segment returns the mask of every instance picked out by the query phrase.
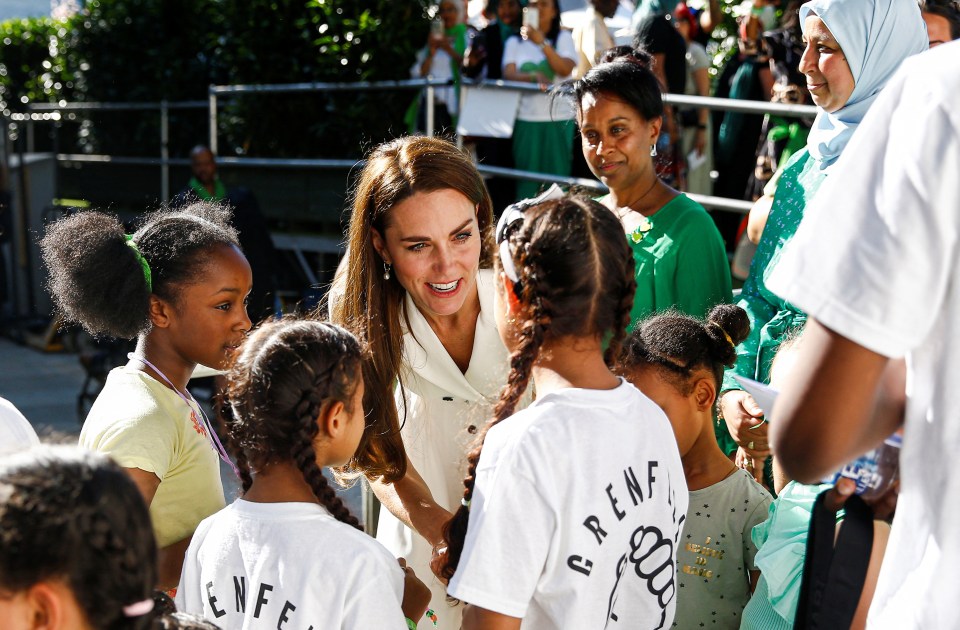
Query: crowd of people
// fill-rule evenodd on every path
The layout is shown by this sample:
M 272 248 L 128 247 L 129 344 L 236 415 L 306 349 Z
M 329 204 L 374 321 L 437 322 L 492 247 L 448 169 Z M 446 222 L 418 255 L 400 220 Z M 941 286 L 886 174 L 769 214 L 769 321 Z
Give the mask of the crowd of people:
M 661 94 L 676 75 L 665 24 L 688 50 L 712 20 L 666 0 L 642 0 L 635 21 L 644 47 L 611 46 L 600 29 L 611 5 L 594 2 L 598 18 L 573 35 L 560 28 L 555 0 L 538 0 L 536 17 L 514 31 L 523 2 L 501 1 L 498 22 L 484 28 L 485 54 L 471 53 L 460 2 L 445 1 L 419 70 L 501 59 L 503 76 L 547 84 L 577 71 L 556 96 L 532 93 L 528 113 L 563 104 L 569 119 L 520 118 L 513 159 L 552 160 L 578 144 L 586 166 L 610 191 L 597 199 L 554 187 L 498 207 L 471 155 L 442 138 L 407 135 L 373 148 L 350 192 L 346 252 L 326 297 L 311 314 L 250 319 L 247 303 L 259 282 L 233 219 L 231 197 L 208 167 L 209 150 L 194 150 L 196 178 L 173 206 L 146 213 L 131 232 L 110 213 L 84 210 L 48 225 L 40 243 L 58 313 L 96 335 L 137 340 L 126 364 L 113 370 L 84 423 L 78 447 L 43 447 L 18 411 L 0 398 L 0 616 L 10 628 L 76 630 L 171 628 L 681 628 L 947 628 L 959 626 L 951 565 L 960 478 L 947 464 L 960 443 L 956 420 L 960 290 L 956 170 L 960 169 L 960 43 L 938 45 L 937 20 L 955 20 L 957 5 L 928 0 L 926 17 L 914 0 L 808 0 L 779 27 L 767 2 L 756 0 L 741 20 L 741 56 L 731 82 L 738 90 L 765 83 L 751 47 L 779 51 L 771 91 L 795 103 L 801 80 L 819 114 L 807 131 L 770 118 L 761 125 L 774 146 L 750 230 L 758 245 L 742 291 L 734 297 L 722 233 L 705 209 L 671 184 L 684 181 L 674 148 L 688 120 L 685 148 L 706 151 L 707 112 L 666 108 Z M 362 478 L 382 504 L 373 538 L 334 490 Z M 198 365 L 220 371 L 221 403 L 211 418 L 187 389 Z M 886 440 L 903 446 L 892 467 L 844 466 Z M 750 122 L 729 114 L 720 120 L 718 142 L 745 132 Z M 221 461 L 239 478 L 240 496 L 224 497 Z M 783 392 L 775 406 L 761 395 L 761 383 Z

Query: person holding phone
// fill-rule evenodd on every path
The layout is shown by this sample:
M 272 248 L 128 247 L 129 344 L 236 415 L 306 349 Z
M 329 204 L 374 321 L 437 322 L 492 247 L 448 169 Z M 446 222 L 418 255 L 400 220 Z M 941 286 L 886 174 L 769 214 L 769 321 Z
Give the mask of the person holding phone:
M 503 60 L 503 79 L 539 84 L 545 93 L 548 85 L 568 79 L 576 65 L 577 52 L 570 32 L 560 30 L 560 7 L 555 0 L 531 0 L 526 8 L 520 34 L 507 40 Z M 525 92 L 520 101 L 513 137 L 513 151 L 515 167 L 521 170 L 565 176 L 570 176 L 575 127 L 573 107 L 559 99 L 555 101 L 547 94 Z M 517 186 L 517 195 L 521 198 L 534 198 L 541 186 L 538 182 L 520 181 Z
M 462 4 L 456 0 L 441 0 L 436 11 L 436 18 L 431 24 L 431 28 L 425 47 L 417 54 L 417 59 L 411 71 L 411 75 L 416 78 L 448 79 L 453 81 L 453 87 L 443 87 L 435 89 L 435 117 L 437 128 L 453 128 L 458 110 L 457 96 L 460 77 L 460 71 L 468 41 L 467 27 L 462 18 Z M 424 127 L 422 119 L 419 123 L 420 128 Z M 422 110 L 418 117 L 423 118 Z

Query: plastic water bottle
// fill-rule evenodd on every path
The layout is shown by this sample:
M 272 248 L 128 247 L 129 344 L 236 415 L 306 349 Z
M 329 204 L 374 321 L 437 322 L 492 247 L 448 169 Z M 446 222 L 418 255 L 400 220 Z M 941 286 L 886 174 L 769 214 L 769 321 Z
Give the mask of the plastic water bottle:
M 899 431 L 886 439 L 881 445 L 846 465 L 839 471 L 823 480 L 823 483 L 835 484 L 842 476 L 851 479 L 856 483 L 856 494 L 861 495 L 865 500 L 880 496 L 887 491 L 897 476 L 899 467 L 899 456 L 902 444 L 902 433 Z

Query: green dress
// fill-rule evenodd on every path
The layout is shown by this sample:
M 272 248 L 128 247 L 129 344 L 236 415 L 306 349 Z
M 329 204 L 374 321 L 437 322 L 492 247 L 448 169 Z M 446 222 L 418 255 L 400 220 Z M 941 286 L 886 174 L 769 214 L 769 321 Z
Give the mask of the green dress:
M 655 313 L 673 308 L 683 313 L 699 318 L 705 317 L 713 305 L 732 302 L 731 277 L 723 240 L 712 219 L 702 206 L 681 193 L 651 216 L 627 237 L 634 254 L 637 289 L 631 314 L 630 331 L 641 320 Z
M 736 374 L 765 383 L 769 382 L 770 365 L 780 345 L 790 333 L 801 328 L 806 320 L 806 314 L 773 293 L 766 287 L 766 280 L 778 263 L 784 247 L 792 239 L 803 216 L 805 208 L 815 195 L 825 178 L 816 161 L 805 148 L 795 154 L 786 164 L 779 181 L 770 213 L 751 265 L 749 274 L 737 304 L 747 311 L 751 325 L 749 336 L 737 349 L 737 364 L 725 374 L 722 390 L 742 389 L 731 375 Z M 729 454 L 736 450 L 736 445 L 726 431 L 718 431 L 721 447 Z

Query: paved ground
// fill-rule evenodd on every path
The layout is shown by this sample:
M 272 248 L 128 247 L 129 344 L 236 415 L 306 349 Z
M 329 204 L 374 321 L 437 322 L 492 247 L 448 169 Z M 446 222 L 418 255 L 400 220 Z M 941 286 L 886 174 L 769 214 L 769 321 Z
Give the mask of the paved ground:
M 76 354 L 66 353 L 46 353 L 16 344 L 5 338 L 0 338 L 0 396 L 9 400 L 31 421 L 43 441 L 50 443 L 76 443 L 80 430 L 77 409 L 77 399 L 84 381 L 85 373 Z M 222 463 L 221 474 L 228 503 L 237 496 L 239 488 L 231 469 Z M 360 489 L 356 487 L 341 493 L 350 508 L 358 517 L 361 510 Z

